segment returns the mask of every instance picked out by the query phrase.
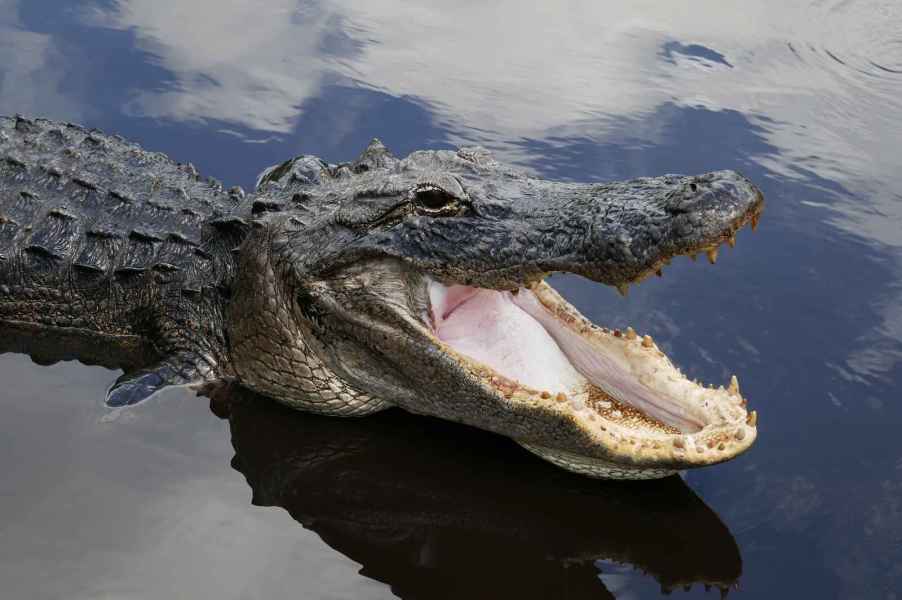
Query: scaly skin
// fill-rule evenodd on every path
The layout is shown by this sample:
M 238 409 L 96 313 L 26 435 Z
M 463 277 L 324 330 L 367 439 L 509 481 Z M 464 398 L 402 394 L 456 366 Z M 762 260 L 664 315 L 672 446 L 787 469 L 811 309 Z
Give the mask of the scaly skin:
M 591 429 L 582 408 L 506 379 L 448 347 L 435 336 L 429 282 L 515 292 L 525 289 L 562 323 L 593 344 L 608 343 L 616 334 L 589 324 L 542 281 L 550 271 L 568 271 L 621 288 L 662 268 L 672 256 L 714 249 L 761 212 L 761 193 L 738 173 L 725 171 L 692 177 L 672 175 L 603 184 L 552 183 L 500 166 L 485 150 L 423 151 L 397 160 L 376 140 L 355 162 L 329 166 L 313 156 L 299 156 L 265 172 L 252 196 L 199 178 L 195 170 L 116 138 L 70 125 L 18 118 L 0 118 L 0 321 L 21 330 L 66 332 L 67 338 L 86 336 L 108 343 L 110 360 L 92 354 L 91 360 L 107 363 L 126 348 L 149 348 L 157 361 L 120 379 L 107 400 L 116 405 L 138 402 L 166 386 L 228 378 L 296 408 L 329 415 L 366 415 L 394 405 L 504 434 L 558 465 L 591 475 L 625 478 L 660 477 L 678 469 L 722 462 L 745 450 L 755 438 L 755 421 L 735 388 L 692 409 L 707 426 L 696 435 L 673 435 L 651 420 L 650 430 L 632 430 L 614 418 L 611 428 Z M 649 341 L 621 351 L 663 372 L 673 368 Z M 613 418 L 598 412 L 602 423 Z

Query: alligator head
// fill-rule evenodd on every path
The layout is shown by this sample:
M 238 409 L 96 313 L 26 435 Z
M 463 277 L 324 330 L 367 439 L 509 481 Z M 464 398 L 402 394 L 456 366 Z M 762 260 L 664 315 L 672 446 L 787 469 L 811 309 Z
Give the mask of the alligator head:
M 536 454 L 566 469 L 596 477 L 651 478 L 731 459 L 748 448 L 756 438 L 756 413 L 749 413 L 734 378 L 728 389 L 706 387 L 685 377 L 647 335 L 611 330 L 588 321 L 544 280 L 552 272 L 570 272 L 621 289 L 662 269 L 674 256 L 707 251 L 713 261 L 719 244 L 732 241 L 738 229 L 758 218 L 763 204 L 759 190 L 736 171 L 720 171 L 697 176 L 666 175 L 612 183 L 567 183 L 542 180 L 499 165 L 485 150 L 421 151 L 397 160 L 376 140 L 354 163 L 329 166 L 315 157 L 301 156 L 265 171 L 258 183 L 255 226 L 239 251 L 238 275 L 227 320 L 233 365 L 243 384 L 290 405 L 326 414 L 359 415 L 395 404 L 409 411 L 459 422 L 508 436 Z M 291 210 L 267 212 L 270 199 L 291 197 Z

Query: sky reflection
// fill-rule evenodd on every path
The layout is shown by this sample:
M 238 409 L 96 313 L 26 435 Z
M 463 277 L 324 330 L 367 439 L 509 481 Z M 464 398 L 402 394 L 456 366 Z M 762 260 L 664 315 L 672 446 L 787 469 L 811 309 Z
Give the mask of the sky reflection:
M 766 166 L 784 177 L 797 177 L 796 165 L 833 181 L 867 187 L 884 209 L 898 210 L 898 203 L 878 196 L 888 188 L 880 176 L 899 161 L 893 151 L 900 125 L 892 116 L 902 110 L 902 74 L 893 71 L 902 63 L 902 53 L 892 24 L 902 20 L 902 8 L 896 2 L 854 2 L 788 6 L 773 2 L 733 4 L 713 1 L 694 3 L 691 10 L 680 4 L 592 2 L 571 3 L 566 11 L 553 8 L 525 11 L 513 0 L 485 5 L 463 2 L 448 19 L 446 3 L 272 1 L 262 11 L 256 4 L 201 1 L 186 4 L 173 0 L 125 0 L 96 9 L 86 4 L 83 17 L 90 25 L 134 32 L 136 43 L 175 79 L 163 89 L 139 89 L 124 107 L 133 114 L 182 120 L 217 119 L 257 130 L 288 134 L 294 131 L 305 102 L 318 95 L 325 82 L 338 80 L 400 96 L 418 97 L 457 135 L 455 141 L 477 141 L 494 144 L 519 137 L 586 136 L 598 142 L 611 136 L 610 116 L 640 116 L 667 103 L 743 112 L 759 123 L 785 159 Z M 885 243 L 902 244 L 899 235 L 876 226 L 867 233 Z M 655 132 L 637 129 L 634 137 L 655 144 Z M 840 222 L 860 211 L 840 210 Z M 856 223 L 858 233 L 869 223 Z

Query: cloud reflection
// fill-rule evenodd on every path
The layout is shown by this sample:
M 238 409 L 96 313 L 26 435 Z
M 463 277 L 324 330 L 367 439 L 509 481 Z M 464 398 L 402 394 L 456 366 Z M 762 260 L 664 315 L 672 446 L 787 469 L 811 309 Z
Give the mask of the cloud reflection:
M 271 0 L 267 3 L 160 0 L 122 0 L 87 14 L 93 24 L 135 32 L 140 46 L 175 76 L 175 83 L 161 90 L 141 90 L 126 108 L 137 115 L 184 120 L 215 119 L 267 132 L 291 133 L 306 101 L 318 95 L 325 81 L 338 81 L 423 100 L 458 134 L 458 142 L 475 141 L 501 147 L 501 140 L 576 135 L 600 141 L 616 133 L 617 116 L 638 118 L 666 103 L 742 112 L 766 130 L 769 142 L 781 150 L 781 158 L 764 166 L 787 178 L 803 179 L 806 171 L 869 194 L 881 217 L 862 214 L 857 204 L 833 200 L 834 221 L 849 231 L 892 246 L 902 245 L 898 227 L 886 227 L 884 215 L 902 222 L 902 205 L 889 194 L 885 175 L 898 167 L 895 145 L 901 128 L 892 115 L 902 113 L 902 55 L 892 25 L 902 19 L 902 6 L 893 2 L 827 4 L 790 6 L 772 1 L 734 6 L 711 0 L 693 5 L 692 11 L 679 4 L 582 2 L 524 10 L 514 1 L 457 4 L 450 19 L 446 3 L 435 1 L 414 4 L 393 0 L 378 2 Z M 655 130 L 632 132 L 634 138 L 655 137 Z M 512 158 L 523 149 L 507 147 Z
M 63 91 L 64 81 L 72 66 L 72 57 L 60 51 L 51 35 L 25 30 L 18 16 L 18 0 L 0 0 L 0 72 L 0 114 L 27 113 L 77 121 L 82 120 L 85 115 L 79 104 Z
M 263 8 L 251 2 L 225 3 L 207 0 L 188 3 L 177 0 L 119 1 L 113 10 L 98 8 L 85 14 L 91 24 L 118 29 L 135 29 L 138 45 L 175 76 L 175 83 L 162 90 L 142 90 L 127 106 L 128 111 L 137 115 L 188 120 L 216 119 L 264 131 L 286 133 L 292 130 L 302 102 L 318 93 L 323 77 L 323 46 L 340 37 L 340 19 L 311 3 L 298 4 L 297 0 L 272 0 Z

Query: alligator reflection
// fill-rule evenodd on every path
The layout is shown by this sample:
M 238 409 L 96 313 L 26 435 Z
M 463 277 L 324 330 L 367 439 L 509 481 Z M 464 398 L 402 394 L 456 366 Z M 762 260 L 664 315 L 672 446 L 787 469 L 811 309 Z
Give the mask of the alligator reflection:
M 535 459 L 504 438 L 453 424 L 392 411 L 359 420 L 328 418 L 295 412 L 230 385 L 210 391 L 212 411 L 229 422 L 235 454 L 232 465 L 248 479 L 255 505 L 284 507 L 301 525 L 316 532 L 327 544 L 362 565 L 362 574 L 389 585 L 402 598 L 613 597 L 600 582 L 596 559 L 627 563 L 654 576 L 665 589 L 699 582 L 726 589 L 737 581 L 742 567 L 737 545 L 725 525 L 677 476 L 652 482 L 603 482 L 573 476 Z

